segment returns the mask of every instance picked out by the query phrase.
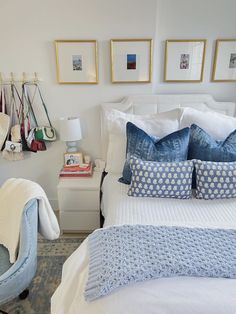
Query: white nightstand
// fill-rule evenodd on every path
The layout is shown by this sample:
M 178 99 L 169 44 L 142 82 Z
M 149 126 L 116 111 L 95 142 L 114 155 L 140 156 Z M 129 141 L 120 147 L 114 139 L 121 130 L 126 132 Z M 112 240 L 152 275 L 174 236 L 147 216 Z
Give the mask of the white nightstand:
M 90 231 L 100 227 L 100 189 L 102 176 L 102 172 L 95 170 L 92 177 L 70 178 L 60 178 L 60 180 L 57 189 L 58 193 L 58 197 L 60 216 L 60 226 L 62 231 L 68 231 L 72 232 L 74 231 L 81 232 Z

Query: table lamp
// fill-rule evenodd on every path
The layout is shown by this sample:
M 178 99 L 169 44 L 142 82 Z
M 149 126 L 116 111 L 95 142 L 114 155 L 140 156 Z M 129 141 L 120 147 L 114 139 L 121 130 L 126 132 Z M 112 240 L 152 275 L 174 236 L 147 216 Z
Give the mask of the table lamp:
M 82 139 L 80 120 L 78 117 L 69 117 L 67 118 L 60 118 L 60 138 L 61 140 L 66 142 L 67 150 L 68 153 L 74 153 L 78 151 L 77 142 Z

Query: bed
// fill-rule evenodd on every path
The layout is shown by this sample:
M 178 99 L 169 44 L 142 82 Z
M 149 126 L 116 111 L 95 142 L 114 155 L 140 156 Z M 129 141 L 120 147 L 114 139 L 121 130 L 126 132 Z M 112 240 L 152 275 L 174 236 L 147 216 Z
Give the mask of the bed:
M 95 314 L 121 314 L 143 313 L 178 314 L 198 314 L 202 313 L 213 314 L 223 313 L 230 314 L 236 312 L 236 279 L 183 277 L 163 278 L 140 282 L 118 289 L 106 296 L 91 302 L 86 302 L 84 298 L 84 291 L 88 275 L 88 261 L 87 238 L 83 243 L 70 257 L 65 263 L 63 267 L 62 281 L 52 298 L 52 314 L 73 314 L 78 313 Z M 128 186 L 118 182 L 121 173 L 108 173 L 104 180 L 102 187 L 103 196 L 102 201 L 102 210 L 105 220 L 104 227 L 127 224 L 132 225 L 140 224 L 144 225 L 193 227 L 210 228 L 236 229 L 236 199 L 202 201 L 194 198 L 187 200 L 140 198 L 131 197 L 127 196 Z M 137 114 L 148 114 L 172 109 L 179 106 L 198 107 L 205 107 L 222 112 L 230 116 L 235 115 L 235 104 L 215 102 L 210 95 L 145 95 L 143 96 L 132 96 L 125 99 L 120 103 L 107 104 L 103 107 L 115 108 L 120 110 Z M 106 155 L 108 134 L 106 122 L 102 116 L 102 140 L 104 159 Z

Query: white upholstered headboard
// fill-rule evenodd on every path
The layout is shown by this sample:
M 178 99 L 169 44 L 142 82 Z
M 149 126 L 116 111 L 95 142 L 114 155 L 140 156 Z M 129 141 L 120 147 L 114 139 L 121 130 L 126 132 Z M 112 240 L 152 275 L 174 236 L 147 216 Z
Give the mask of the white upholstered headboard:
M 105 103 L 101 105 L 101 122 L 102 158 L 106 160 L 107 147 L 108 143 L 108 133 L 107 126 L 106 122 L 104 118 L 104 109 L 108 108 L 112 109 L 116 109 L 124 112 L 136 114 L 150 114 L 162 112 L 170 110 L 181 107 L 192 107 L 196 109 L 204 109 L 200 107 L 207 107 L 212 110 L 220 112 L 230 116 L 234 116 L 236 112 L 235 107 L 235 103 L 231 102 L 216 102 L 211 95 L 205 94 L 194 94 L 172 95 L 163 95 L 134 95 L 126 97 L 120 102 L 112 103 Z

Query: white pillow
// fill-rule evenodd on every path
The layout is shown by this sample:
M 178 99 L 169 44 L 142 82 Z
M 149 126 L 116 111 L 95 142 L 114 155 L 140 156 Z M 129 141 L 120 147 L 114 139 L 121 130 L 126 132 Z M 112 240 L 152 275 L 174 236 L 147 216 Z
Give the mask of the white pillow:
M 161 113 L 148 115 L 137 115 L 128 113 L 128 114 L 114 109 L 110 109 L 105 112 L 105 117 L 107 122 L 107 126 L 109 134 L 107 156 L 106 163 L 106 167 L 105 171 L 110 172 L 117 173 L 121 173 L 123 169 L 124 164 L 126 155 L 126 125 L 128 121 L 133 123 L 147 133 L 154 136 L 160 137 L 160 138 L 175 131 L 179 130 L 179 124 L 181 113 L 181 109 L 176 109 L 169 111 Z
M 236 129 L 236 118 L 225 115 L 218 112 L 211 111 L 207 111 L 203 112 L 192 108 L 184 108 L 182 116 L 180 120 L 180 128 L 189 127 L 193 124 L 197 125 L 203 129 L 216 140 L 223 140 L 232 132 Z
M 180 104 L 180 107 L 183 108 L 191 108 L 202 111 L 207 111 L 212 110 L 204 103 L 193 103 L 190 102 L 186 103 Z
M 172 103 L 172 104 L 168 102 L 169 103 L 162 103 L 158 104 L 158 111 L 159 113 L 164 112 L 166 112 L 166 107 L 168 104 L 168 110 L 172 110 L 176 108 L 181 108 L 190 107 L 197 108 L 197 110 L 205 111 L 210 110 L 208 106 L 205 103 L 201 102 L 195 102 L 177 103 Z
M 196 110 L 205 112 L 206 111 L 217 112 L 222 114 L 227 115 L 227 110 L 219 107 L 212 108 L 207 105 L 204 103 L 187 103 L 183 104 L 180 104 L 180 107 L 184 109 L 184 108 L 188 108 L 187 107 L 191 109 L 191 108 Z

